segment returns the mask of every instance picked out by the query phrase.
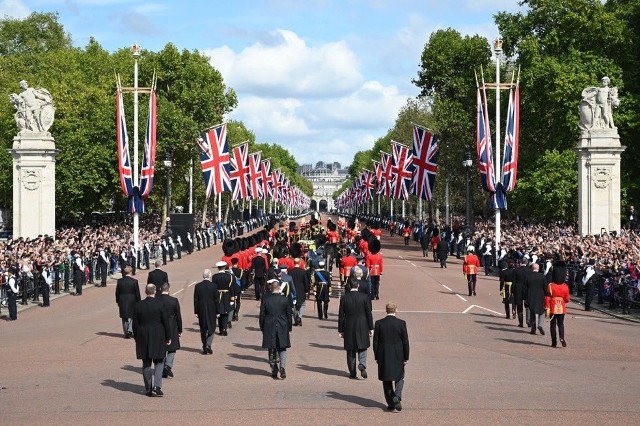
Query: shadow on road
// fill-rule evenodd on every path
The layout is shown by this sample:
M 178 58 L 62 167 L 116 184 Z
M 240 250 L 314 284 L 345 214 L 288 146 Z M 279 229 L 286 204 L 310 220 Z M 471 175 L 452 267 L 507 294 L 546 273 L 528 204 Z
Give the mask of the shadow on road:
M 257 345 L 251 345 L 239 343 L 233 343 L 234 346 L 244 349 L 251 349 L 257 351 L 266 351 L 261 346 Z
M 200 331 L 199 329 L 188 327 L 184 328 L 184 331 L 193 332 L 199 333 Z
M 142 372 L 142 368 L 141 366 L 125 365 L 121 367 L 122 370 L 129 371 L 137 373 L 141 373 Z
M 523 334 L 524 333 L 528 334 L 529 332 L 524 329 L 517 328 L 515 329 L 511 328 L 497 327 L 490 326 L 486 326 L 487 329 L 491 330 L 507 332 Z
M 264 369 L 260 369 L 249 367 L 245 367 L 230 365 L 226 365 L 225 368 L 231 371 L 237 372 L 248 375 L 259 376 L 271 376 L 270 372 Z
M 332 345 L 321 344 L 313 342 L 311 342 L 310 341 L 309 346 L 316 348 L 326 349 L 343 350 L 345 349 L 342 346 Z
M 96 335 L 103 336 L 113 337 L 115 338 L 124 339 L 124 334 L 122 333 L 103 332 L 102 332 L 97 332 Z
M 530 345 L 546 346 L 550 346 L 550 343 L 544 344 L 546 343 L 541 343 L 528 340 L 519 340 L 502 338 L 498 338 L 497 340 L 501 340 L 506 342 Z
M 317 328 L 325 329 L 336 330 L 337 330 L 337 327 L 335 326 L 322 325 L 318 325 Z
M 254 361 L 262 363 L 268 363 L 266 356 L 264 357 L 260 357 L 252 355 L 245 355 L 233 353 L 229 353 L 228 356 L 233 358 L 251 361 Z
M 297 368 L 307 371 L 320 373 L 326 375 L 339 376 L 344 377 L 348 376 L 348 372 L 345 370 L 339 370 L 330 368 L 313 366 L 299 364 Z
M 130 383 L 124 382 L 115 381 L 110 379 L 104 379 L 101 385 L 113 388 L 122 392 L 129 392 L 137 394 L 144 394 L 144 386 L 139 385 Z
M 260 330 L 260 328 L 259 327 L 255 327 L 249 326 L 244 328 L 249 331 L 255 331 L 259 332 Z
M 333 391 L 328 391 L 326 395 L 327 397 L 347 402 L 358 405 L 362 407 L 371 408 L 379 408 L 386 411 L 386 405 L 380 402 L 370 399 L 352 395 L 341 394 L 337 392 Z
M 202 353 L 202 349 L 200 348 L 193 348 L 189 347 L 181 346 L 179 350 L 182 351 L 196 353 Z

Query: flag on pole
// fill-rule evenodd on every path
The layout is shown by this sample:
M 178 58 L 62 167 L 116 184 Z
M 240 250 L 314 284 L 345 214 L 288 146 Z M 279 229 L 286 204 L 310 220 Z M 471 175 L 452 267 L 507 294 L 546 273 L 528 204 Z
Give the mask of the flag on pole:
M 249 174 L 250 194 L 251 198 L 256 200 L 264 198 L 264 193 L 263 188 L 261 168 L 261 152 L 251 153 L 249 156 Z
M 477 145 L 478 167 L 481 179 L 482 186 L 485 191 L 492 193 L 496 191 L 494 179 L 494 168 L 492 160 L 492 150 L 490 133 L 489 128 L 489 121 L 487 111 L 487 104 L 485 88 L 482 85 L 482 91 L 479 87 L 477 90 Z
M 413 178 L 413 167 L 411 163 L 410 148 L 397 142 L 392 141 L 393 146 L 391 172 L 392 177 L 391 188 L 391 197 L 395 199 L 406 200 L 409 198 L 409 187 Z
M 380 152 L 381 158 L 381 162 L 380 162 L 382 170 L 381 179 L 377 193 L 386 197 L 391 197 L 392 169 L 392 159 L 391 154 L 384 152 Z
M 439 151 L 439 144 L 437 138 L 425 128 L 414 124 L 413 133 L 413 140 L 412 161 L 414 169 L 413 179 L 411 185 L 411 193 L 422 199 L 430 201 L 432 199 L 436 176 L 438 169 L 437 163 Z
M 133 195 L 133 190 L 132 171 L 129 150 L 129 142 L 126 127 L 126 122 L 124 110 L 122 90 L 118 83 L 118 88 L 116 94 L 116 115 L 117 139 L 118 161 L 119 173 L 121 188 L 125 196 L 129 197 Z
M 140 196 L 145 200 L 150 194 L 153 184 L 155 168 L 156 144 L 156 130 L 157 126 L 156 113 L 156 99 L 155 88 L 152 88 L 149 100 L 149 109 L 147 123 L 147 128 L 145 136 L 144 150 L 140 181 Z
M 261 169 L 260 169 L 263 188 L 263 193 L 266 199 L 267 198 L 273 197 L 273 191 L 272 187 L 273 181 L 273 177 L 271 173 L 271 168 L 270 159 L 266 159 L 261 161 Z
M 249 181 L 248 183 L 249 173 L 248 144 L 249 143 L 245 142 L 233 148 L 232 151 L 233 155 L 231 159 L 231 166 L 229 175 L 232 186 L 232 200 L 245 200 L 249 198 Z
M 505 191 L 510 192 L 514 190 L 516 186 L 519 143 L 519 86 L 517 85 L 510 90 L 504 146 L 503 169 L 503 174 L 502 183 Z
M 226 123 L 211 128 L 207 131 L 202 133 L 198 141 L 200 148 L 200 158 L 206 190 L 207 199 L 226 190 L 231 190 L 231 185 L 229 176 L 230 162 L 229 149 L 227 139 L 227 132 Z

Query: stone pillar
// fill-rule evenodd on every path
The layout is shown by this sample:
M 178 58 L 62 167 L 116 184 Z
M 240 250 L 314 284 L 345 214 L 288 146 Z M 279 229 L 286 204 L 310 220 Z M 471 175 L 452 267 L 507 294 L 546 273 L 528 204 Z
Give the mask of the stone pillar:
M 621 226 L 620 205 L 620 155 L 627 147 L 620 145 L 620 139 L 616 128 L 595 128 L 590 130 L 584 129 L 581 134 L 580 141 L 576 150 L 578 155 L 579 183 L 578 187 L 579 231 L 582 236 L 600 234 L 603 228 L 608 232 L 619 231 Z
M 55 158 L 57 154 L 54 139 L 48 132 L 23 132 L 14 138 L 13 149 L 9 150 L 13 158 L 13 238 L 26 237 L 31 238 L 46 234 L 50 236 L 55 235 Z

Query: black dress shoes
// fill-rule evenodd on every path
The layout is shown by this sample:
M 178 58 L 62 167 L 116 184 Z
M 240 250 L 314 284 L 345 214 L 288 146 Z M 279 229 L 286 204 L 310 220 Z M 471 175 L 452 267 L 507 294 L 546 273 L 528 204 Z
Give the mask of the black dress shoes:
M 146 392 L 146 396 L 151 397 L 155 397 L 155 395 L 152 390 L 147 390 Z
M 154 387 L 153 389 L 153 393 L 158 397 L 162 397 L 164 394 L 161 389 L 160 387 Z
M 567 344 L 565 340 L 563 339 L 560 340 L 562 347 L 567 347 Z
M 286 379 L 286 373 L 284 368 L 280 368 L 280 378 L 282 379 Z
M 397 396 L 394 396 L 392 400 L 394 405 L 394 407 L 397 411 L 401 411 L 402 410 L 402 406 L 400 400 Z
M 365 370 L 367 369 L 362 366 L 359 366 L 360 373 L 362 378 L 365 379 L 368 377 L 367 371 Z

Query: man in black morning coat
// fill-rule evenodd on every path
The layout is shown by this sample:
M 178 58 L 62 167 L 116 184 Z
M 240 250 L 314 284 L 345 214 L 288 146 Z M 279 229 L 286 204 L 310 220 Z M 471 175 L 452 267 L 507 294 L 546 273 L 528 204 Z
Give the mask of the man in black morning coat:
M 367 358 L 367 350 L 370 345 L 370 338 L 373 333 L 374 324 L 373 321 L 371 300 L 366 293 L 359 292 L 357 286 L 353 286 L 350 290 L 341 297 L 339 307 L 338 331 L 344 340 L 344 345 L 347 355 L 347 362 L 350 378 L 356 378 L 356 353 L 358 360 L 358 368 L 363 378 L 367 378 L 366 364 Z
M 180 306 L 178 299 L 170 295 L 169 294 L 170 287 L 169 283 L 162 284 L 162 291 L 158 298 L 162 303 L 167 313 L 169 321 L 171 333 L 170 341 L 172 342 L 166 347 L 167 352 L 164 364 L 163 378 L 174 376 L 172 369 L 174 364 L 176 351 L 180 348 L 180 338 L 183 330 Z
M 205 269 L 203 273 L 203 281 L 197 284 L 194 289 L 194 310 L 195 314 L 198 318 L 199 325 L 203 347 L 202 354 L 213 354 L 211 347 L 216 325 L 216 317 L 218 310 L 217 302 L 218 292 L 218 288 L 211 280 L 212 275 L 210 269 Z
M 155 284 L 157 291 L 157 295 L 161 294 L 161 288 L 164 283 L 168 283 L 168 274 L 160 268 L 162 264 L 160 260 L 156 260 L 154 266 L 155 264 L 155 268 L 153 271 L 149 272 L 147 280 L 147 284 Z
M 262 348 L 268 349 L 269 357 L 269 361 L 272 371 L 272 378 L 276 378 L 279 371 L 281 379 L 286 379 L 286 364 L 287 354 L 286 350 L 290 346 L 290 333 L 292 329 L 292 308 L 288 298 L 280 294 L 280 283 L 276 278 L 268 281 L 272 294 L 267 294 L 262 298 L 262 302 L 260 307 L 259 324 L 263 335 Z M 276 361 L 276 355 L 279 355 L 280 365 L 280 370 Z
M 166 351 L 166 345 L 170 344 L 170 329 L 168 316 L 161 301 L 156 299 L 156 290 L 154 284 L 148 284 L 145 289 L 146 298 L 136 304 L 133 320 L 133 332 L 136 343 L 136 357 L 143 360 L 143 376 L 146 394 L 148 396 L 163 396 L 162 387 L 162 376 Z M 152 375 L 151 367 L 152 361 L 155 366 L 155 371 Z
M 115 296 L 119 309 L 119 315 L 122 320 L 123 331 L 125 338 L 130 338 L 133 334 L 133 317 L 136 303 L 141 300 L 140 290 L 139 288 L 138 281 L 130 276 L 132 270 L 131 266 L 126 266 L 122 273 L 123 277 L 117 280 Z
M 373 343 L 373 349 L 376 361 L 378 364 L 378 377 L 383 383 L 383 389 L 387 405 L 387 409 L 391 410 L 395 409 L 401 412 L 402 408 L 401 404 L 404 379 L 404 369 L 409 359 L 409 346 L 408 335 L 405 321 L 395 317 L 397 308 L 396 303 L 390 302 L 386 306 L 386 310 L 387 316 L 380 320 L 376 321 L 374 328 Z M 395 391 L 392 383 L 395 382 Z

